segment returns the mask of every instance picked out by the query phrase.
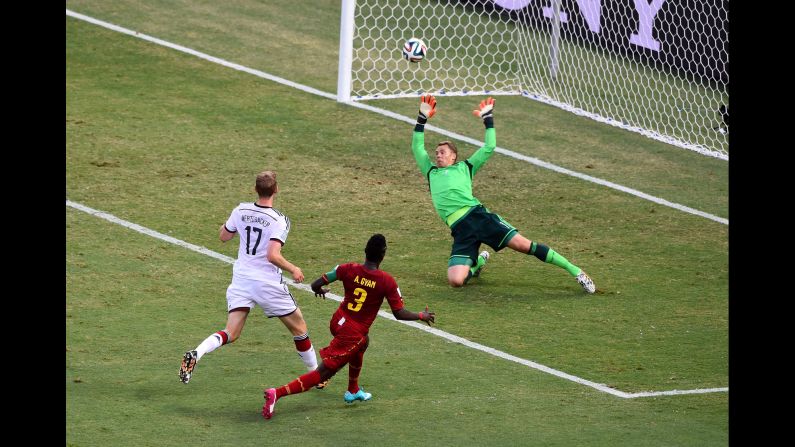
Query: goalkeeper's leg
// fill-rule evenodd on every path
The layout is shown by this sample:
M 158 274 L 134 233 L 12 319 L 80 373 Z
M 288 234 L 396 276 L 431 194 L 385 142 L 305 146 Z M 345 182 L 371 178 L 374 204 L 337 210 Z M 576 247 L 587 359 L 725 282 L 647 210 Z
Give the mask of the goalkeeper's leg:
M 595 285 L 589 276 L 579 267 L 569 261 L 564 257 L 548 246 L 529 240 L 517 232 L 506 245 L 516 251 L 537 257 L 541 261 L 552 264 L 564 269 L 571 275 L 575 277 L 580 285 L 589 293 L 594 293 L 595 289 Z
M 476 234 L 468 223 L 461 223 L 468 226 L 456 230 L 450 256 L 448 260 L 448 281 L 449 285 L 456 288 L 464 286 L 468 281 L 479 269 L 483 267 L 487 258 L 481 259 L 478 253 L 481 244 Z

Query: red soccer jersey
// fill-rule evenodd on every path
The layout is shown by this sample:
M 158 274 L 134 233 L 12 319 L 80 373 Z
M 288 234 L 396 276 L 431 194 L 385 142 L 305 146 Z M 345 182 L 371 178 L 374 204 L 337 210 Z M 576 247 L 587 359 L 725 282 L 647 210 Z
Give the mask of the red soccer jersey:
M 336 269 L 337 279 L 343 281 L 344 291 L 344 298 L 339 307 L 346 318 L 354 321 L 369 329 L 375 319 L 385 297 L 393 312 L 403 309 L 404 305 L 400 291 L 393 277 L 385 271 L 379 270 L 368 270 L 362 264 L 354 263 L 340 264 Z

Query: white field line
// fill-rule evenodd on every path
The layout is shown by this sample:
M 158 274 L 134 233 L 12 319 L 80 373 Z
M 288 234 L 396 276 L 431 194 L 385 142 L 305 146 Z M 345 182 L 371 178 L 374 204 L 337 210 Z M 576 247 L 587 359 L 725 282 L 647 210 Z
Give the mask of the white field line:
M 316 95 L 331 99 L 336 100 L 336 95 L 328 93 L 306 86 L 257 70 L 253 69 L 202 53 L 198 51 L 175 44 L 150 36 L 112 24 L 66 9 L 66 15 L 125 34 L 192 55 L 223 66 L 247 73 Z
M 721 392 L 728 392 L 728 387 L 718 388 L 631 393 L 623 392 L 612 388 L 606 385 L 590 381 L 546 366 L 532 361 L 520 358 L 498 350 L 423 324 L 412 321 L 404 321 L 398 320 L 391 314 L 380 310 L 377 314 L 383 318 L 398 322 L 430 333 L 452 342 L 530 367 L 555 376 L 593 388 L 599 391 L 623 398 L 647 397 L 686 394 L 695 394 Z M 230 264 L 234 263 L 234 259 L 203 247 L 186 242 L 119 218 L 107 213 L 93 209 L 78 203 L 66 200 L 66 206 L 70 207 L 144 234 L 214 258 Z M 285 278 L 285 283 L 296 288 L 312 293 L 310 286 L 306 284 L 297 284 Z M 325 296 L 341 303 L 343 298 L 337 295 L 329 293 Z
M 336 95 L 318 90 L 292 81 L 215 57 L 175 44 L 134 31 L 87 16 L 66 9 L 66 15 L 125 34 L 183 52 L 236 70 L 241 71 L 309 93 L 329 99 L 336 100 Z M 729 224 L 728 219 L 720 217 L 660 198 L 623 186 L 591 176 L 567 169 L 539 159 L 520 154 L 516 152 L 498 147 L 495 151 L 504 155 L 564 174 L 620 191 L 665 206 L 698 216 L 706 218 L 725 225 Z M 345 104 L 372 112 L 411 124 L 415 123 L 417 117 L 406 117 L 393 112 L 357 102 L 346 102 Z M 426 128 L 454 139 L 460 140 L 476 146 L 481 146 L 483 142 L 427 124 Z

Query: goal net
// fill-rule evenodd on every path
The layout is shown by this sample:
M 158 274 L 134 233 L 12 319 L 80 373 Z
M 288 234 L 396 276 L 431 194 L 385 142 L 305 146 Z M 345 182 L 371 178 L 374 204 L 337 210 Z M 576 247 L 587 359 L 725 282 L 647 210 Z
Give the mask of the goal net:
M 344 102 L 417 96 L 427 92 L 437 95 L 520 95 L 706 155 L 728 160 L 728 0 L 372 0 L 342 0 L 338 100 Z M 422 38 L 429 48 L 425 60 L 411 64 L 400 56 L 403 43 L 410 37 Z

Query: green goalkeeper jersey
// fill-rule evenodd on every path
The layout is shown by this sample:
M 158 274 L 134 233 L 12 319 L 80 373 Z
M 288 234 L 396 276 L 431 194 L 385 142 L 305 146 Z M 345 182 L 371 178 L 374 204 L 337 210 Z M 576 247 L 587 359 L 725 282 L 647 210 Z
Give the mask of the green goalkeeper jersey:
M 484 145 L 466 160 L 457 162 L 450 166 L 442 168 L 433 165 L 426 151 L 424 141 L 424 132 L 414 130 L 412 142 L 412 150 L 419 169 L 428 181 L 433 204 L 438 214 L 445 223 L 450 215 L 464 207 L 470 207 L 482 204 L 472 193 L 472 179 L 481 167 L 492 155 L 496 146 L 496 130 L 492 127 L 485 130 Z

